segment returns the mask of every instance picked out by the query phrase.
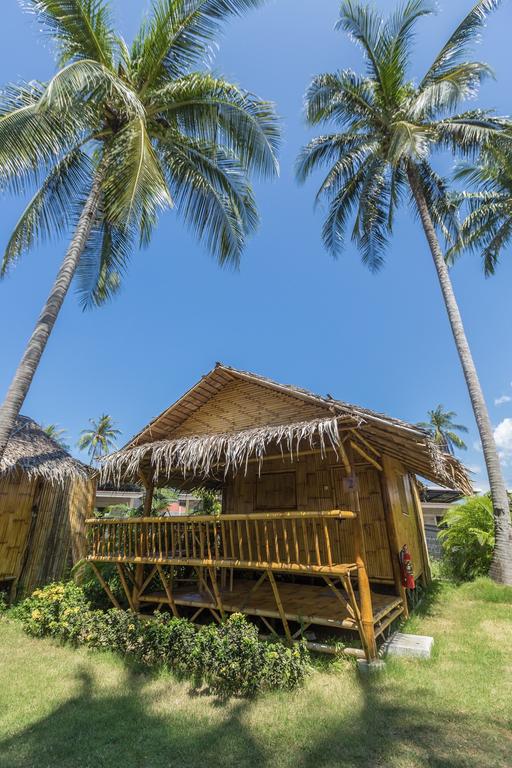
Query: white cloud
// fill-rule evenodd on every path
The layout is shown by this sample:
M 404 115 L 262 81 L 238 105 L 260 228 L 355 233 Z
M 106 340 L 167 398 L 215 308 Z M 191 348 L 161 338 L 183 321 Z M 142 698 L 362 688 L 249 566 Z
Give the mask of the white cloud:
M 512 418 L 506 418 L 500 422 L 494 431 L 494 436 L 500 459 L 506 465 L 512 457 Z
M 473 473 L 473 474 L 478 475 L 482 473 L 482 467 L 479 465 L 466 465 L 468 470 Z
M 482 452 L 482 448 L 481 441 L 479 440 L 475 440 L 477 441 L 474 441 L 472 446 L 474 450 L 478 452 Z
M 494 402 L 495 406 L 500 406 L 504 404 L 512 401 L 512 397 L 508 395 L 503 395 L 495 399 Z

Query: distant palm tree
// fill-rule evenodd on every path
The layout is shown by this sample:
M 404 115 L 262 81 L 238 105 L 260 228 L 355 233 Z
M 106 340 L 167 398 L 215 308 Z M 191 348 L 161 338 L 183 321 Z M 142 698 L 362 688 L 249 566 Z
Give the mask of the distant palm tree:
M 64 450 L 69 451 L 70 447 L 67 441 L 67 433 L 65 429 L 61 428 L 56 424 L 50 424 L 46 426 L 41 426 L 46 435 L 52 439 L 60 445 Z
M 435 409 L 428 411 L 429 420 L 426 422 L 419 422 L 418 426 L 428 431 L 437 445 L 444 451 L 453 455 L 455 448 L 459 449 L 466 450 L 467 446 L 457 432 L 467 433 L 468 429 L 463 425 L 454 423 L 453 419 L 457 414 L 452 411 L 445 411 L 443 405 L 439 404 Z
M 456 180 L 463 181 L 476 190 L 462 192 L 458 197 L 460 203 L 465 202 L 469 211 L 461 227 L 460 239 L 450 253 L 452 262 L 465 249 L 477 252 L 482 257 L 485 276 L 493 275 L 502 251 L 508 246 L 512 245 L 512 154 L 509 149 L 495 142 L 487 146 L 480 157 L 479 162 L 460 166 L 455 175 Z
M 148 245 L 161 210 L 174 207 L 221 264 L 238 265 L 247 238 L 258 225 L 258 216 L 249 176 L 252 171 L 266 177 L 278 171 L 276 156 L 279 131 L 273 105 L 204 70 L 210 64 L 212 52 L 224 22 L 262 4 L 263 0 L 155 0 L 130 48 L 114 29 L 108 0 L 25 0 L 24 5 L 35 14 L 39 27 L 47 34 L 58 53 L 58 72 L 47 82 L 10 85 L 0 92 L 0 185 L 32 197 L 9 240 L 0 274 L 4 274 L 27 250 L 50 238 L 73 232 L 69 247 L 0 410 L 0 460 L 71 283 L 75 275 L 84 306 L 94 306 L 107 300 L 118 290 L 131 253 L 140 245 Z M 168 256 L 178 257 L 171 244 Z
M 116 428 L 111 416 L 103 414 L 96 420 L 90 419 L 91 428 L 82 431 L 81 436 L 78 442 L 78 449 L 86 451 L 89 455 L 91 465 L 101 457 L 107 454 L 116 447 L 116 440 L 122 432 Z
M 306 117 L 311 126 L 331 122 L 335 131 L 314 139 L 300 153 L 297 166 L 298 178 L 302 182 L 316 169 L 326 165 L 328 170 L 316 197 L 328 202 L 328 213 L 323 226 L 323 239 L 326 247 L 334 255 L 340 251 L 352 218 L 351 237 L 360 250 L 364 264 L 374 271 L 382 266 L 397 207 L 408 197 L 421 223 L 433 260 L 481 439 L 493 502 L 496 532 L 496 546 L 490 575 L 498 581 L 512 584 L 512 532 L 507 493 L 489 415 L 438 236 L 439 231 L 450 241 L 458 236 L 456 207 L 447 192 L 446 186 L 431 164 L 432 152 L 445 149 L 458 156 L 472 157 L 510 126 L 509 122 L 480 109 L 457 112 L 459 104 L 475 94 L 481 81 L 491 71 L 487 65 L 467 58 L 470 44 L 475 42 L 489 12 L 499 5 L 499 0 L 479 0 L 442 47 L 423 77 L 414 80 L 409 71 L 417 19 L 432 12 L 434 6 L 425 0 L 407 0 L 385 20 L 373 7 L 353 0 L 343 0 L 338 26 L 362 47 L 366 65 L 364 76 L 347 69 L 315 77 L 306 94 Z

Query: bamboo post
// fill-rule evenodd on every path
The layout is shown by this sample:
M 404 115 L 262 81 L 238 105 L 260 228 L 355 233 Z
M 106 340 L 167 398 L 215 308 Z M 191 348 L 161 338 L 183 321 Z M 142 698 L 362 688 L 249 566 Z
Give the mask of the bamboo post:
M 144 517 L 150 517 L 151 515 L 154 486 L 154 480 L 152 471 L 150 475 L 141 472 L 141 476 L 145 489 L 144 507 L 143 512 Z M 135 611 L 139 611 L 140 607 L 140 596 L 144 579 L 144 563 L 137 563 L 135 567 L 135 574 L 134 585 L 132 595 L 132 601 Z M 147 556 L 147 539 L 146 541 L 146 554 Z M 142 550 L 138 555 L 143 556 Z
M 94 562 L 90 562 L 91 566 L 98 580 L 116 609 L 120 609 L 119 603 L 113 594 L 105 580 L 103 578 L 99 570 Z
M 129 606 L 130 610 L 134 612 L 134 608 L 132 600 L 132 596 L 126 579 L 124 571 L 124 567 L 122 563 L 117 563 L 117 568 L 120 580 L 124 590 Z
M 355 562 L 357 567 L 361 622 L 363 634 L 362 639 L 368 662 L 377 659 L 377 653 L 370 585 L 366 567 L 366 556 L 359 498 L 351 446 L 347 444 L 346 449 L 351 468 L 351 475 L 352 485 L 350 492 L 353 510 L 356 514 L 353 527 L 354 537 Z
M 422 507 L 417 485 L 416 479 L 412 474 L 410 477 L 410 483 L 413 499 L 418 531 L 420 535 L 420 547 L 422 555 L 424 571 L 423 572 L 424 579 L 426 586 L 432 582 L 432 577 L 430 565 L 430 560 L 426 541 L 426 537 Z
M 267 572 L 268 574 L 268 578 L 270 582 L 278 610 L 283 626 L 287 640 L 291 645 L 292 641 L 293 643 L 291 634 L 286 616 L 279 593 L 277 585 L 273 572 L 269 569 Z

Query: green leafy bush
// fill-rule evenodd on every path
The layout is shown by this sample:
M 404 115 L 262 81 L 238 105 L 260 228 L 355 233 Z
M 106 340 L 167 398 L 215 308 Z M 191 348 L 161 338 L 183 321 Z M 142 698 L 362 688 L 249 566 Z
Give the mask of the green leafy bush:
M 92 609 L 82 589 L 71 583 L 54 584 L 36 591 L 16 607 L 15 614 L 22 622 L 27 632 L 38 637 L 49 636 L 91 648 L 111 651 L 129 657 L 146 666 L 163 665 L 194 678 L 197 684 L 206 683 L 215 694 L 223 696 L 247 696 L 262 691 L 279 688 L 292 689 L 303 681 L 309 665 L 309 655 L 305 645 L 301 643 L 289 648 L 278 642 L 272 644 L 259 640 L 256 627 L 239 614 L 234 614 L 220 625 L 209 625 L 198 628 L 186 619 L 180 619 L 161 613 L 151 617 L 144 617 L 128 611 L 113 609 L 105 611 Z
M 494 544 L 494 526 L 492 502 L 489 495 L 465 498 L 464 502 L 449 509 L 443 519 L 443 529 L 439 532 L 439 537 L 442 543 L 444 559 L 451 575 L 458 580 L 470 580 L 488 573 L 493 554 Z

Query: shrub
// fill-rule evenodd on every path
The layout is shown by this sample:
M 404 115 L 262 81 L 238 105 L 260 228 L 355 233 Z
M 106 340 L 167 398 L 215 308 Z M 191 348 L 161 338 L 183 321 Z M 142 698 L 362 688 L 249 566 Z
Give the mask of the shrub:
M 38 637 L 49 636 L 91 648 L 111 651 L 129 657 L 146 666 L 165 665 L 176 671 L 193 677 L 197 683 L 206 683 L 214 693 L 223 696 L 245 696 L 277 688 L 293 688 L 302 682 L 308 669 L 309 657 L 305 643 L 289 648 L 278 642 L 270 644 L 259 640 L 256 627 L 239 614 L 234 614 L 219 626 L 209 625 L 198 628 L 188 620 L 175 618 L 167 614 L 157 614 L 153 617 L 144 617 L 128 611 L 113 609 L 106 611 L 92 609 L 82 589 L 71 583 L 55 584 L 36 591 L 16 607 L 14 613 L 22 622 L 27 632 Z
M 31 596 L 25 599 L 13 609 L 13 615 L 21 619 L 26 630 L 29 634 L 40 637 L 47 635 L 55 637 L 61 637 L 66 634 L 69 623 L 78 620 L 82 611 L 86 611 L 89 607 L 82 590 L 72 582 L 54 583 L 40 589 L 36 589 Z
M 492 502 L 489 495 L 474 497 L 468 497 L 460 504 L 449 509 L 443 519 L 443 528 L 439 534 L 443 549 L 444 558 L 451 574 L 456 580 L 470 580 L 488 573 L 492 558 L 494 546 L 494 524 Z

